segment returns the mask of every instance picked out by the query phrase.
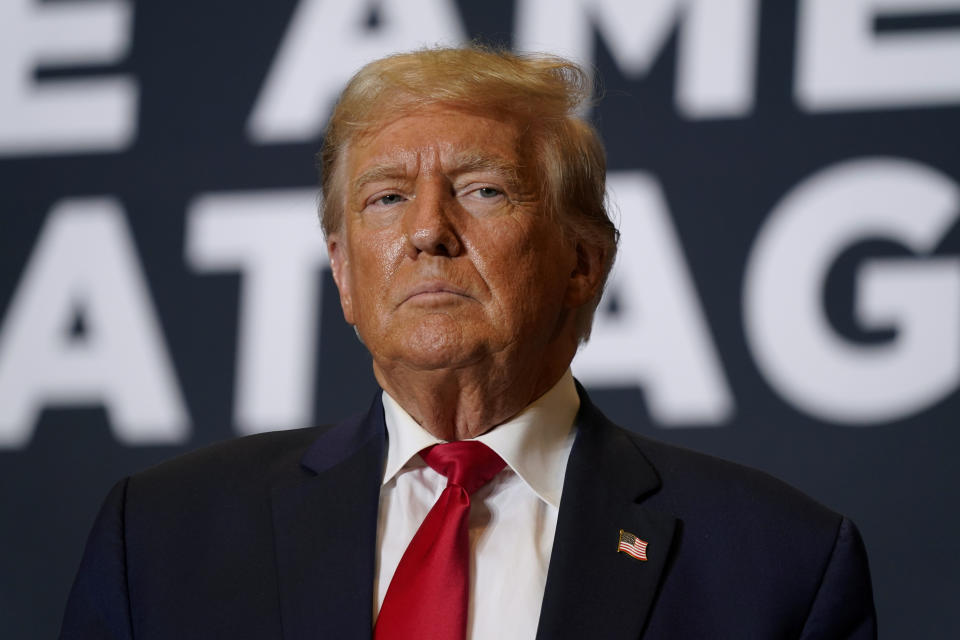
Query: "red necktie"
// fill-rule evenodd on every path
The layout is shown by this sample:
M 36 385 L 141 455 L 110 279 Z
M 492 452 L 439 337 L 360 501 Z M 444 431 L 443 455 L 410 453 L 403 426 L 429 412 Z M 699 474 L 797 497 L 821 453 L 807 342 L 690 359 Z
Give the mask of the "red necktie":
M 469 553 L 468 520 L 471 494 L 491 480 L 505 465 L 504 461 L 484 444 L 474 441 L 459 441 L 433 446 L 420 452 L 427 465 L 448 478 L 448 484 L 420 526 L 401 559 L 388 589 L 375 626 L 374 640 L 465 640 L 467 619 L 469 575 Z

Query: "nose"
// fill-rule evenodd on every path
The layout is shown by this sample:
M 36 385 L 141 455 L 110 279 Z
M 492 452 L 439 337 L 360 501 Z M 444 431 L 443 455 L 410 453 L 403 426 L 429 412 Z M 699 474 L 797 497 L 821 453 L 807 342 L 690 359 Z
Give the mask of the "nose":
M 460 254 L 463 246 L 454 223 L 452 212 L 455 205 L 455 197 L 448 187 L 441 185 L 433 185 L 419 191 L 406 212 L 404 219 L 405 233 L 408 243 L 408 252 L 411 258 L 415 258 L 421 253 L 434 256 L 454 257 Z

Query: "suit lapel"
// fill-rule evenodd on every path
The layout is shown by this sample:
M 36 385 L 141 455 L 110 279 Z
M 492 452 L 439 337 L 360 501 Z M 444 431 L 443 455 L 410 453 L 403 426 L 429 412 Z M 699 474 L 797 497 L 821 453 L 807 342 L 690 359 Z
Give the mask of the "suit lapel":
M 640 638 L 666 565 L 676 525 L 676 518 L 641 507 L 639 500 L 658 489 L 661 482 L 654 469 L 627 435 L 611 423 L 591 404 L 580 385 L 581 409 L 577 419 L 578 433 L 567 468 L 557 527 L 538 628 L 538 640 L 594 637 L 609 640 Z M 647 542 L 647 561 L 641 561 L 617 550 L 620 529 L 630 532 Z
M 340 423 L 319 437 L 303 457 L 304 478 L 295 483 L 273 487 L 272 502 L 283 636 L 286 640 L 371 638 L 377 513 L 384 451 L 385 433 L 382 405 L 378 396 L 365 417 Z

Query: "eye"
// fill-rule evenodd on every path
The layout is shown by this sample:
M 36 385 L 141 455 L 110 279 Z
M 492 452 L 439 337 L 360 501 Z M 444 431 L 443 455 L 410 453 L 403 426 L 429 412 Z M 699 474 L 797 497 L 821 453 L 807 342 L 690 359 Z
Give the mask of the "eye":
M 510 208 L 510 199 L 506 190 L 498 183 L 488 179 L 482 180 L 475 179 L 457 189 L 457 196 L 462 206 L 475 216 L 492 216 L 507 212 Z
M 376 199 L 375 204 L 385 205 L 389 205 L 396 204 L 404 200 L 403 196 L 393 193 L 395 194 L 387 194 L 380 197 Z
M 460 197 L 475 200 L 486 200 L 491 201 L 504 198 L 506 194 L 503 190 L 494 186 L 475 186 L 471 185 L 460 190 Z
M 491 187 L 481 187 L 475 192 L 482 198 L 488 199 L 496 197 L 502 194 L 501 190 Z

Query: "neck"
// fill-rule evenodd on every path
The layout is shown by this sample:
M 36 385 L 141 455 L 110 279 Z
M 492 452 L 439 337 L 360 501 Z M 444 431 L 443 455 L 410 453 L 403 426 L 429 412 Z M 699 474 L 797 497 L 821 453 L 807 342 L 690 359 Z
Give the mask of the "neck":
M 475 365 L 467 367 L 424 370 L 413 370 L 402 365 L 374 362 L 374 373 L 379 383 L 425 430 L 439 438 L 449 441 L 474 438 L 511 418 L 551 388 L 565 374 L 573 353 L 538 361 L 527 367 L 516 365 L 511 366 Z

